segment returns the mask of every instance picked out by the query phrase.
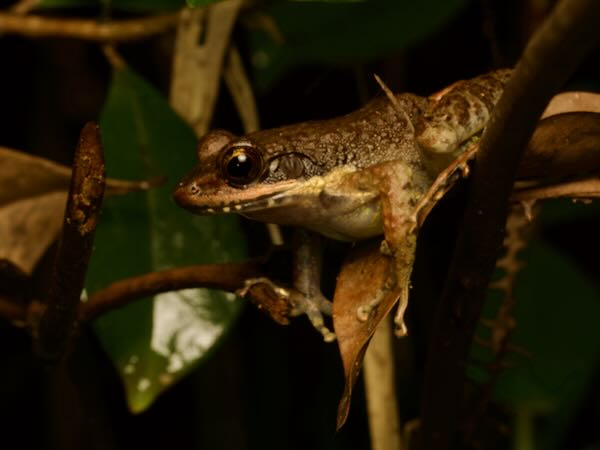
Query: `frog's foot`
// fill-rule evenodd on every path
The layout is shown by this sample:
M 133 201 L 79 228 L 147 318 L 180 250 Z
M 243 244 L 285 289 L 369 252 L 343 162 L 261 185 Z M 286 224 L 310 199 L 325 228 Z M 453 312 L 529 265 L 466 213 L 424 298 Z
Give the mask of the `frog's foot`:
M 385 296 L 380 294 L 375 298 L 370 301 L 366 305 L 362 305 L 357 308 L 357 319 L 361 322 L 367 322 L 373 313 L 382 302 L 384 297 Z
M 290 301 L 293 306 L 290 316 L 296 316 L 305 314 L 315 329 L 320 332 L 326 342 L 333 342 L 336 338 L 335 334 L 326 327 L 324 323 L 324 319 L 323 315 L 332 316 L 332 302 L 327 299 L 319 292 L 308 295 L 294 289 L 289 289 Z
M 466 178 L 469 174 L 469 169 L 468 162 L 473 159 L 479 147 L 479 143 L 475 141 L 468 145 L 462 153 L 450 164 L 445 169 L 439 173 L 434 182 L 428 190 L 422 197 L 417 205 L 411 218 L 412 224 L 411 231 L 414 231 L 422 225 L 426 218 L 433 208 L 454 185 L 461 178 Z
M 383 303 L 388 295 L 398 295 L 398 298 L 392 301 L 398 300 L 398 306 L 394 321 L 395 325 L 395 334 L 399 337 L 407 336 L 407 328 L 404 320 L 404 316 L 408 303 L 408 297 L 409 287 L 408 285 L 401 287 L 399 294 L 395 286 L 397 286 L 396 277 L 393 271 L 390 271 L 385 282 L 381 287 L 376 296 L 366 304 L 360 306 L 357 310 L 357 319 L 361 322 L 367 322 L 373 313 L 374 313 L 381 303 Z M 381 241 L 380 250 L 381 254 L 388 256 L 393 257 L 393 250 L 385 239 Z
M 333 342 L 336 338 L 335 334 L 325 326 L 323 315 L 332 316 L 332 302 L 327 299 L 318 291 L 312 295 L 307 295 L 294 288 L 287 288 L 280 286 L 264 276 L 245 280 L 244 287 L 237 292 L 242 297 L 246 297 L 252 288 L 258 285 L 268 289 L 273 296 L 277 298 L 279 302 L 284 302 L 291 306 L 289 316 L 293 317 L 305 314 L 308 318 L 313 326 L 323 337 L 326 342 Z M 273 316 L 273 310 L 268 312 Z
M 408 333 L 404 318 L 405 313 L 408 303 L 408 289 L 402 289 L 399 300 L 399 302 L 394 320 L 395 326 L 395 333 L 397 337 L 405 337 Z M 357 319 L 361 322 L 367 322 L 372 315 L 384 300 L 389 291 L 390 290 L 381 290 L 378 296 L 365 305 L 360 306 L 357 310 Z

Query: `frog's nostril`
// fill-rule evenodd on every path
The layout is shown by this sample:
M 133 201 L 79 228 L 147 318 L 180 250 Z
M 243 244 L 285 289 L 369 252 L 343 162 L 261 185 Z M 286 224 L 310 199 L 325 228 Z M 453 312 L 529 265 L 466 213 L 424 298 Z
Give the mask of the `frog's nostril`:
M 176 203 L 181 206 L 185 208 L 189 203 L 190 197 L 199 191 L 198 187 L 195 183 L 190 185 L 183 182 L 178 184 L 172 195 Z

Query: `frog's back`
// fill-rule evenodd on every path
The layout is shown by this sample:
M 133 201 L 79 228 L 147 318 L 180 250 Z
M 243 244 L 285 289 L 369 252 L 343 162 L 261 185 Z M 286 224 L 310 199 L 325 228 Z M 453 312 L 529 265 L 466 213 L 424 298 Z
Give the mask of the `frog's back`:
M 399 113 L 386 97 L 378 97 L 359 109 L 349 114 L 332 119 L 306 122 L 253 133 L 247 137 L 262 148 L 267 158 L 287 153 L 301 154 L 311 159 L 315 165 L 315 173 L 306 175 L 322 175 L 337 167 L 349 165 L 362 169 L 382 162 L 401 159 L 414 168 L 422 168 L 421 157 L 416 145 L 412 121 L 417 121 L 427 104 L 427 99 L 411 94 L 402 94 L 396 96 L 401 109 L 405 114 Z

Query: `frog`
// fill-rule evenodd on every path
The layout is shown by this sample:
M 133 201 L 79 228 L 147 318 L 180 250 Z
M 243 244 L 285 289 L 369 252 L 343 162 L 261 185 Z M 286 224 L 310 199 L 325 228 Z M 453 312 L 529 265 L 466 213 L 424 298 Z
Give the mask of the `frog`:
M 335 334 L 325 325 L 324 316 L 331 315 L 332 303 L 321 293 L 320 280 L 321 258 L 318 236 L 341 241 L 354 242 L 381 237 L 381 252 L 393 261 L 386 281 L 377 294 L 357 310 L 357 320 L 366 321 L 389 291 L 400 292 L 395 322 L 397 335 L 402 336 L 408 332 L 403 316 L 408 302 L 411 275 L 416 251 L 418 227 L 416 213 L 446 168 L 481 136 L 493 109 L 510 77 L 511 69 L 501 69 L 469 79 L 457 82 L 437 93 L 426 97 L 408 93 L 393 94 L 381 83 L 384 93 L 357 110 L 331 119 L 307 121 L 237 136 L 225 130 L 213 130 L 200 139 L 197 148 L 198 164 L 177 185 L 172 195 L 177 204 L 195 214 L 237 214 L 253 220 L 295 227 L 299 230 L 294 259 L 293 287 L 287 287 L 267 278 L 248 279 L 243 294 L 254 285 L 262 283 L 291 304 L 293 316 L 305 314 L 326 341 L 335 341 Z

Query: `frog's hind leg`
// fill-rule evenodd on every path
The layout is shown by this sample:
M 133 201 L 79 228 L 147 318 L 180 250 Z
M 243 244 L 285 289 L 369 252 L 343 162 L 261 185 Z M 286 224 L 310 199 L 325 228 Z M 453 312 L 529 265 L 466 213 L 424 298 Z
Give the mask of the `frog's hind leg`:
M 416 231 L 414 210 L 418 200 L 423 194 L 423 189 L 415 183 L 412 170 L 401 161 L 392 161 L 373 166 L 359 175 L 358 184 L 362 182 L 379 191 L 382 207 L 384 236 L 386 240 L 382 243 L 381 252 L 386 255 L 391 257 L 393 261 L 390 266 L 389 273 L 377 296 L 357 310 L 357 318 L 362 321 L 366 321 L 376 309 L 384 302 L 398 302 L 398 311 L 395 318 L 396 333 L 399 337 L 407 334 L 407 328 L 404 321 L 404 315 L 408 302 L 411 275 L 416 249 Z
M 295 235 L 294 270 L 294 285 L 295 289 L 290 291 L 290 301 L 293 307 L 290 316 L 306 314 L 311 323 L 322 335 L 325 341 L 330 342 L 335 340 L 335 334 L 326 327 L 324 321 L 324 315 L 331 316 L 332 312 L 332 303 L 322 294 L 320 286 L 321 276 L 321 243 L 318 235 L 304 230 L 297 230 Z

